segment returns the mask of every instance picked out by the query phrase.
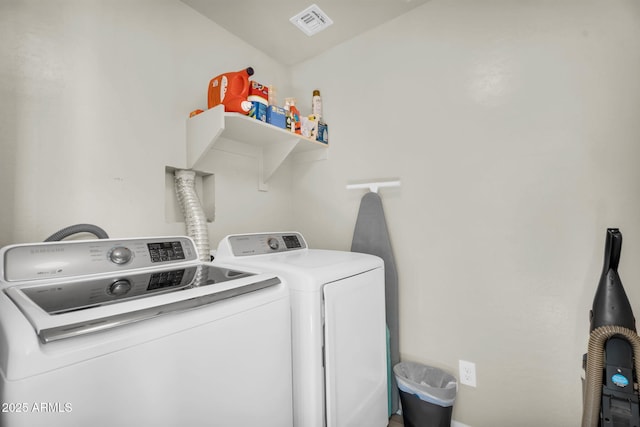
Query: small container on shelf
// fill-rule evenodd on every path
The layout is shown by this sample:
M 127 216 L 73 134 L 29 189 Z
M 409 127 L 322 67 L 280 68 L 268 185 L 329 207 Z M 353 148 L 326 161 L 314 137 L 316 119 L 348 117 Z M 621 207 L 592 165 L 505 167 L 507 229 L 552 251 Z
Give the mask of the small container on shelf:
M 309 115 L 309 116 L 301 118 L 301 128 L 302 136 L 315 140 L 317 138 L 318 126 L 319 121 L 317 116 L 313 114 Z
M 274 105 L 269 105 L 267 109 L 266 116 L 266 122 L 272 125 L 282 129 L 286 129 L 286 118 L 285 109 L 281 107 Z
M 269 91 L 268 87 L 255 81 L 250 81 L 247 101 L 251 102 L 251 108 L 248 115 L 261 121 L 266 122 L 267 111 L 269 95 Z
M 318 124 L 318 129 L 317 136 L 316 140 L 325 144 L 328 144 L 329 140 L 328 130 L 328 126 L 326 123 L 320 122 Z
M 267 105 L 257 101 L 251 101 L 252 106 L 248 114 L 248 116 L 259 120 L 265 122 L 267 121 Z

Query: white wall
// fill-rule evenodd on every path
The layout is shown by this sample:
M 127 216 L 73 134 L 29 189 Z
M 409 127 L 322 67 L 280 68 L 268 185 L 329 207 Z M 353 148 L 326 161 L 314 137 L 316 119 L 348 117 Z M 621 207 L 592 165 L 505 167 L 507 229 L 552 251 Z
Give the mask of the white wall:
M 253 65 L 258 81 L 270 81 L 284 88 L 288 82 L 288 70 L 177 0 L 99 1 L 95 0 L 21 1 L 3 0 L 0 4 L 0 102 L 0 200 L 0 245 L 19 242 L 40 241 L 59 229 L 71 224 L 87 222 L 102 226 L 112 237 L 151 235 L 184 234 L 184 224 L 165 221 L 165 166 L 185 167 L 185 121 L 190 111 L 206 107 L 207 83 L 217 74 Z M 216 222 L 210 225 L 211 240 L 215 243 L 228 232 L 287 228 L 291 221 L 290 171 L 286 165 L 271 180 L 269 193 L 257 193 L 258 172 L 257 159 L 225 153 L 204 163 L 202 170 L 216 173 Z
M 295 165 L 293 173 L 296 224 L 313 246 L 349 249 L 361 192 L 346 192 L 344 185 L 353 181 L 400 177 L 403 187 L 381 191 L 399 272 L 401 323 L 401 353 L 404 359 L 435 365 L 456 373 L 459 358 L 477 363 L 478 387 L 460 386 L 454 419 L 474 427 L 579 425 L 581 413 L 581 360 L 588 338 L 588 314 L 601 269 L 606 227 L 620 226 L 625 238 L 620 271 L 637 316 L 640 310 L 640 178 L 640 3 L 632 1 L 571 0 L 526 2 L 509 1 L 433 0 L 414 11 L 292 69 L 299 98 L 321 88 L 331 143 L 328 161 Z
M 640 7 L 636 1 L 508 1 L 436 0 L 289 71 L 177 1 L 4 1 L 0 5 L 0 244 L 41 240 L 61 227 L 81 221 L 101 225 L 115 237 L 183 233 L 183 224 L 164 222 L 164 167 L 185 164 L 184 123 L 189 110 L 204 106 L 208 79 L 219 73 L 254 65 L 257 79 L 286 88 L 290 71 L 300 104 L 320 87 L 332 137 L 328 161 L 285 164 L 269 184 L 269 193 L 257 193 L 257 160 L 226 153 L 210 159 L 201 169 L 216 173 L 216 222 L 209 227 L 212 243 L 227 233 L 298 228 L 314 247 L 348 249 L 361 193 L 343 190 L 346 183 L 374 178 L 401 177 L 402 189 L 381 190 L 399 269 L 401 304 L 401 350 L 403 357 L 456 371 L 459 358 L 477 362 L 478 388 L 461 387 L 453 418 L 473 427 L 578 425 L 581 410 L 580 363 L 587 341 L 589 309 L 601 267 L 605 227 L 621 226 L 625 239 L 620 272 L 636 312 L 640 314 L 640 273 L 639 180 L 640 88 Z

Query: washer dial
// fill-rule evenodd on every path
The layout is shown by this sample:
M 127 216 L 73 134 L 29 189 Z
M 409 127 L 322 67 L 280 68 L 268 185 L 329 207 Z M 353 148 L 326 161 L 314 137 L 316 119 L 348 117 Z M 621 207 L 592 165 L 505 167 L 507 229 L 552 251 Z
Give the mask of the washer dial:
M 128 280 L 124 279 L 120 279 L 115 281 L 108 287 L 107 292 L 109 295 L 118 296 L 122 296 L 126 294 L 131 290 L 132 286 Z
M 133 252 L 128 248 L 123 246 L 119 246 L 114 248 L 109 252 L 108 256 L 111 262 L 119 265 L 129 263 L 133 257 Z
M 272 237 L 267 240 L 268 246 L 273 250 L 275 250 L 279 249 L 279 243 L 277 239 L 277 238 Z

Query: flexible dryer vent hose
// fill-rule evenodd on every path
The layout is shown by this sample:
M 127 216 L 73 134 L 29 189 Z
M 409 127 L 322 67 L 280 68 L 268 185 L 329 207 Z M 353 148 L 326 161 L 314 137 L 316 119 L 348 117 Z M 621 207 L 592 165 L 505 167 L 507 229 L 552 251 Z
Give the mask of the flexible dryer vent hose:
M 582 421 L 582 427 L 598 427 L 600 418 L 600 410 L 602 394 L 602 381 L 604 365 L 604 350 L 606 341 L 610 338 L 616 335 L 626 338 L 632 346 L 634 355 L 640 355 L 640 338 L 633 330 L 619 326 L 601 326 L 594 330 L 590 335 L 588 347 L 585 386 L 585 391 Z M 640 357 L 634 357 L 635 372 L 640 372 Z
M 196 172 L 188 170 L 176 170 L 174 174 L 175 187 L 177 196 L 185 221 L 187 235 L 194 240 L 200 261 L 206 262 L 210 261 L 210 252 L 207 221 L 199 199 L 195 190 L 195 182 Z

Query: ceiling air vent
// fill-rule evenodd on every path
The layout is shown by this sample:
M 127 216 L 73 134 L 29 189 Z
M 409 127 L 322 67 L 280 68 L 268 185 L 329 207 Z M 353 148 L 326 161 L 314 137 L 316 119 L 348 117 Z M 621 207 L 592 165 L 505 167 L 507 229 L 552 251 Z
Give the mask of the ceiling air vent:
M 299 28 L 307 35 L 311 36 L 323 30 L 334 23 L 316 4 L 313 4 L 303 11 L 292 17 L 290 21 Z

